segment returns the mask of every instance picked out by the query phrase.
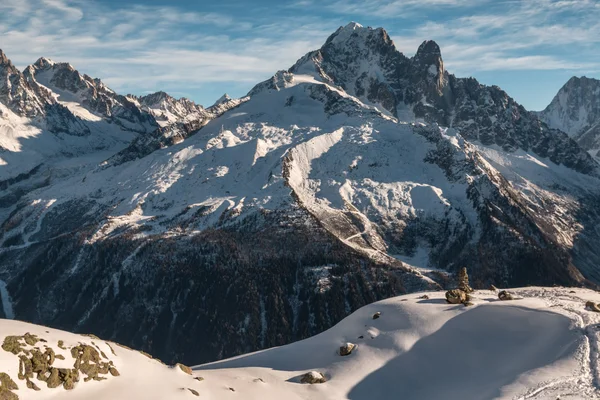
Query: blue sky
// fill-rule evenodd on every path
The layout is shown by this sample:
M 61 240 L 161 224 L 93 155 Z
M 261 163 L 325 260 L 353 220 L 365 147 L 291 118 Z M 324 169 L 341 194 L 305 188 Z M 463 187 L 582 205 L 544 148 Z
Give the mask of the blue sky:
M 385 27 L 401 52 L 411 57 L 423 40 L 432 39 L 440 44 L 446 68 L 457 76 L 474 76 L 483 83 L 498 85 L 528 108 L 534 110 L 545 107 L 563 84 L 573 75 L 600 78 L 600 2 L 596 0 L 258 0 L 224 0 L 214 1 L 170 0 L 0 0 L 0 46 L 18 67 L 24 67 L 42 56 L 69 62 L 82 72 L 101 79 L 118 92 L 140 94 L 163 90 L 177 97 L 186 96 L 204 105 L 210 105 L 225 92 L 235 96 L 242 96 L 256 83 L 268 78 L 279 69 L 286 69 L 308 51 L 319 47 L 340 26 L 354 20 L 366 26 Z

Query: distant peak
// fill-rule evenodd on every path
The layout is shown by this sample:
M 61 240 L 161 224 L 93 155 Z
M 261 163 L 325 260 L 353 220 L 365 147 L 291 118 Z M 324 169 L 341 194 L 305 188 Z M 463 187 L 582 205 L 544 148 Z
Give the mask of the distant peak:
M 596 79 L 592 78 L 589 78 L 585 76 L 577 77 L 579 76 L 572 76 L 567 82 L 565 86 L 570 86 L 574 85 L 587 84 L 594 82 L 600 83 L 600 81 Z
M 0 48 L 0 65 L 6 65 L 11 64 L 10 60 L 8 58 L 2 50 Z
M 35 63 L 34 66 L 35 66 L 42 69 L 54 66 L 55 64 L 55 62 L 50 59 L 44 57 L 40 57 Z
M 364 27 L 360 24 L 356 22 L 351 22 L 341 29 L 348 30 L 354 30 L 359 29 Z
M 218 99 L 214 104 L 215 106 L 218 105 L 231 101 L 233 99 L 226 93 Z
M 435 41 L 431 40 L 425 40 L 419 47 L 415 55 L 415 59 L 424 59 L 437 57 L 441 58 L 441 50 L 439 46 Z

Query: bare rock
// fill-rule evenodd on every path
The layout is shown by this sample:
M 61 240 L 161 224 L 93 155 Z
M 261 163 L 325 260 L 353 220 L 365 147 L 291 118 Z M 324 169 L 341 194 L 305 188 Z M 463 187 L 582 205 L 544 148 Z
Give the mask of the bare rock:
M 592 311 L 596 312 L 600 312 L 600 305 L 594 302 L 590 301 L 589 300 L 586 304 L 586 308 Z
M 448 303 L 453 304 L 461 304 L 467 302 L 468 298 L 467 297 L 467 293 L 459 289 L 454 289 L 446 292 L 445 296 Z
M 469 279 L 468 275 L 467 270 L 464 266 L 459 272 L 458 277 L 458 289 L 459 289 L 466 293 L 471 293 L 475 291 L 470 287 L 469 283 Z
M 192 369 L 189 367 L 185 365 L 178 363 L 174 366 L 180 368 L 183 372 L 189 375 L 192 375 Z
M 345 345 L 341 346 L 339 352 L 341 357 L 342 356 L 347 356 L 351 354 L 353 350 L 357 347 L 355 344 L 351 343 L 346 343 Z
M 376 312 L 373 316 L 372 318 L 375 320 L 376 319 L 380 318 L 381 314 L 381 312 Z
M 431 298 L 426 294 L 423 295 L 419 297 L 418 298 L 418 299 L 422 299 L 427 300 Z
M 490 286 L 489 290 L 492 291 L 497 292 L 498 290 L 498 288 L 493 285 L 490 285 Z
M 325 383 L 326 379 L 322 373 L 314 371 L 310 371 L 302 376 L 301 381 L 301 383 L 310 384 L 318 384 Z
M 498 293 L 498 298 L 503 301 L 507 301 L 514 300 L 514 298 L 512 294 L 504 290 Z

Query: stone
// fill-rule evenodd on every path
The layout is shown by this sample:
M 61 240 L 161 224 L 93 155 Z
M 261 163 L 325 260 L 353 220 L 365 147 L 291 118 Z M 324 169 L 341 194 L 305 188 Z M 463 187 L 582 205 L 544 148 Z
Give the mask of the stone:
M 192 375 L 192 371 L 193 372 L 191 368 L 185 365 L 178 363 L 174 366 L 177 367 L 183 371 L 183 372 L 189 375 Z
M 33 382 L 28 379 L 26 383 L 27 388 L 37 391 L 38 391 L 42 390 Z
M 9 390 L 4 388 L 5 387 L 0 387 L 0 400 L 19 400 L 19 397 L 15 394 Z
M 507 301 L 514 300 L 514 297 L 508 292 L 504 290 L 502 291 L 500 291 L 498 295 L 498 298 L 503 301 Z
M 3 372 L 1 373 L 0 374 L 0 387 L 1 387 L 7 390 L 19 390 L 18 386 L 12 379 L 9 375 Z
M 459 289 L 454 289 L 446 292 L 445 296 L 448 303 L 453 304 L 461 304 L 467 302 L 467 293 Z
M 422 299 L 427 300 L 431 298 L 429 296 L 425 294 L 426 295 L 423 295 L 419 297 L 418 298 L 418 299 Z
M 199 392 L 193 389 L 189 388 L 188 389 L 193 395 L 198 396 L 199 396 Z
M 301 383 L 310 384 L 319 384 L 324 383 L 327 381 L 323 374 L 319 372 L 315 371 L 310 371 L 302 376 L 301 381 Z
M 375 320 L 376 319 L 380 318 L 381 314 L 381 312 L 376 312 L 373 316 L 372 318 Z
M 495 291 L 494 292 L 498 291 L 498 288 L 493 285 L 490 285 L 490 286 L 489 290 L 491 291 Z
M 586 304 L 586 308 L 592 311 L 596 312 L 600 312 L 600 305 L 594 302 L 590 301 L 589 300 Z
M 340 356 L 347 356 L 351 354 L 353 350 L 357 347 L 355 344 L 351 343 L 346 343 L 345 345 L 341 346 L 340 347 L 339 352 Z

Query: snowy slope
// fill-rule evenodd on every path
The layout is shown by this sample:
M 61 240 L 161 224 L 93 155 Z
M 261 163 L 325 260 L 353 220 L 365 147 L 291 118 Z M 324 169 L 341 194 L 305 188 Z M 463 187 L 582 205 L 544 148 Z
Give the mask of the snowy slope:
M 410 399 L 591 399 L 600 398 L 598 387 L 598 335 L 596 327 L 600 317 L 585 308 L 585 301 L 600 301 L 599 293 L 583 289 L 533 288 L 513 289 L 517 301 L 499 302 L 495 292 L 482 290 L 474 294 L 474 306 L 447 305 L 442 292 L 421 293 L 392 298 L 363 307 L 327 331 L 315 337 L 289 345 L 193 368 L 193 376 L 187 375 L 178 368 L 169 368 L 139 353 L 100 340 L 15 321 L 0 320 L 1 340 L 6 335 L 22 335 L 29 332 L 47 340 L 46 344 L 71 360 L 69 352 L 58 349 L 55 343 L 62 339 L 67 348 L 82 343 L 99 346 L 121 374 L 100 382 L 79 382 L 71 392 L 61 388 L 51 389 L 34 379 L 43 390 L 37 392 L 27 389 L 17 376 L 18 358 L 0 349 L 0 372 L 7 372 L 20 388 L 13 391 L 21 400 L 48 399 L 191 399 L 196 396 L 186 388 L 195 390 L 205 399 L 273 399 L 372 400 L 396 398 Z M 322 373 L 328 381 L 322 384 L 302 384 L 299 379 L 310 370 Z M 339 347 L 349 342 L 358 345 L 349 356 L 339 356 Z M 382 313 L 379 319 L 371 318 L 377 312 Z M 66 360 L 63 367 L 71 367 Z

